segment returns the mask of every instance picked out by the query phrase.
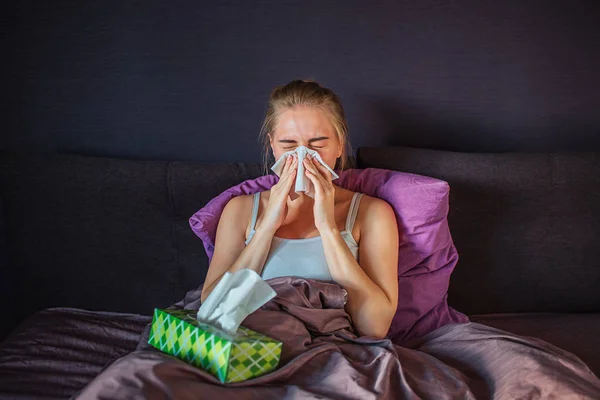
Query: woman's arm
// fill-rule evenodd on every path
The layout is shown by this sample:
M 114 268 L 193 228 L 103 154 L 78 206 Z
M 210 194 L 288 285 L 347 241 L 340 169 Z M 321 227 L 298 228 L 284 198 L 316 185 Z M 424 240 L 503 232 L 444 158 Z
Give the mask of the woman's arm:
M 279 180 L 270 190 L 269 200 L 260 223 L 256 226 L 254 235 L 249 244 L 245 245 L 245 222 L 249 220 L 251 200 L 250 196 L 242 196 L 234 198 L 226 205 L 218 224 L 213 256 L 207 274 L 201 296 L 201 303 L 210 294 L 225 272 L 233 272 L 246 268 L 254 270 L 260 275 L 265 264 L 274 234 L 285 219 L 287 212 L 287 199 L 296 175 L 297 157 L 288 157 Z
M 217 230 L 214 253 L 207 274 L 201 296 L 201 303 L 205 300 L 226 272 L 234 272 L 244 268 L 252 269 L 260 275 L 264 266 L 270 247 L 273 236 L 275 232 L 266 225 L 256 227 L 255 233 L 248 245 L 245 245 L 245 235 L 246 225 L 240 222 L 248 219 L 251 200 L 247 198 L 252 196 L 239 196 L 228 202 L 220 218 Z
M 347 245 L 336 228 L 325 230 L 321 233 L 326 257 L 333 279 L 348 291 L 347 311 L 360 334 L 382 338 L 386 336 L 397 308 L 398 294 L 397 272 L 398 252 L 398 233 L 395 215 L 391 207 L 383 200 L 363 196 L 359 210 L 360 222 L 360 238 L 359 261 L 355 260 Z
M 333 279 L 348 291 L 348 299 L 346 308 L 360 334 L 382 338 L 387 334 L 397 307 L 398 295 L 397 270 L 399 240 L 395 215 L 390 205 L 381 199 L 364 196 L 358 215 L 360 234 L 359 264 L 342 238 L 335 222 L 334 213 L 335 188 L 331 181 L 331 173 L 317 161 L 305 159 L 306 174 L 315 187 L 315 203 L 314 207 L 315 223 L 322 237 L 325 255 Z

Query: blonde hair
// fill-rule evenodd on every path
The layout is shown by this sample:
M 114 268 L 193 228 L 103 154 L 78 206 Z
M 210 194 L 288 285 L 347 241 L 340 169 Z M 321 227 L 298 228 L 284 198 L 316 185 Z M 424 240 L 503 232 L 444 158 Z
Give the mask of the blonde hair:
M 263 147 L 263 166 L 266 175 L 269 171 L 268 166 L 270 162 L 270 144 L 269 135 L 273 135 L 275 129 L 278 122 L 278 118 L 283 112 L 296 107 L 312 107 L 317 108 L 325 112 L 333 127 L 342 149 L 342 153 L 335 167 L 343 170 L 346 165 L 347 154 L 350 150 L 350 145 L 347 138 L 348 130 L 343 107 L 337 95 L 331 90 L 322 86 L 315 81 L 307 80 L 294 80 L 284 86 L 277 87 L 271 92 L 265 117 L 261 129 L 259 137 Z

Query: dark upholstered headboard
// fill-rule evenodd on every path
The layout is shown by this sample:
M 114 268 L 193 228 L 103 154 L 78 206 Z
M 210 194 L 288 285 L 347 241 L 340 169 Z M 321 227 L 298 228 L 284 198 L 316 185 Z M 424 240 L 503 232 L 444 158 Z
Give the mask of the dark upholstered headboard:
M 373 167 L 396 170 L 430 176 L 445 180 L 450 184 L 449 226 L 459 254 L 459 262 L 453 274 L 449 291 L 449 301 L 452 306 L 466 313 L 567 311 L 572 312 L 600 311 L 600 181 L 600 153 L 464 153 L 398 147 L 360 148 L 356 157 L 360 168 Z
M 220 192 L 244 180 L 260 176 L 261 168 L 259 164 L 143 161 L 68 155 L 28 155 L 0 154 L 0 197 L 3 211 L 6 236 L 8 267 L 3 269 L 2 281 L 6 288 L 0 292 L 0 304 L 12 305 L 4 308 L 0 336 L 25 316 L 43 308 L 62 306 L 149 314 L 154 307 L 167 306 L 181 299 L 187 291 L 202 283 L 208 266 L 202 243 L 189 228 L 188 218 Z M 596 154 L 489 154 L 457 153 L 405 148 L 360 148 L 357 157 L 358 167 L 388 168 L 442 178 L 450 183 L 450 229 L 460 257 L 450 285 L 449 303 L 464 313 L 535 311 L 600 311 L 599 277 L 600 201 L 600 156 Z

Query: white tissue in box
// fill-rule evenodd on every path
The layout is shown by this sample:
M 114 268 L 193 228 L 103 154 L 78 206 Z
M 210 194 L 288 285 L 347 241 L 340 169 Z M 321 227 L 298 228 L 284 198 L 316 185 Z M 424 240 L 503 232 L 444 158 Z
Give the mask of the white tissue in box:
M 197 314 L 197 320 L 217 327 L 227 332 L 234 334 L 244 319 L 263 305 L 276 296 L 276 292 L 254 271 L 249 269 L 243 269 L 232 273 L 226 272 L 201 306 Z

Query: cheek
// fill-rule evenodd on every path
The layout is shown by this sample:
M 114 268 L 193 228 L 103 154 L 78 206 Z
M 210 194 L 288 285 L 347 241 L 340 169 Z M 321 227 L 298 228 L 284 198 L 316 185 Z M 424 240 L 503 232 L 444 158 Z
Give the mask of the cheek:
M 282 148 L 283 147 L 278 144 L 271 148 L 273 155 L 273 156 L 276 161 L 280 159 L 281 157 L 287 150 L 282 149 Z
M 336 163 L 337 158 L 336 155 L 335 151 L 332 149 L 320 149 L 322 150 L 317 150 L 322 160 L 332 168 L 334 168 Z

